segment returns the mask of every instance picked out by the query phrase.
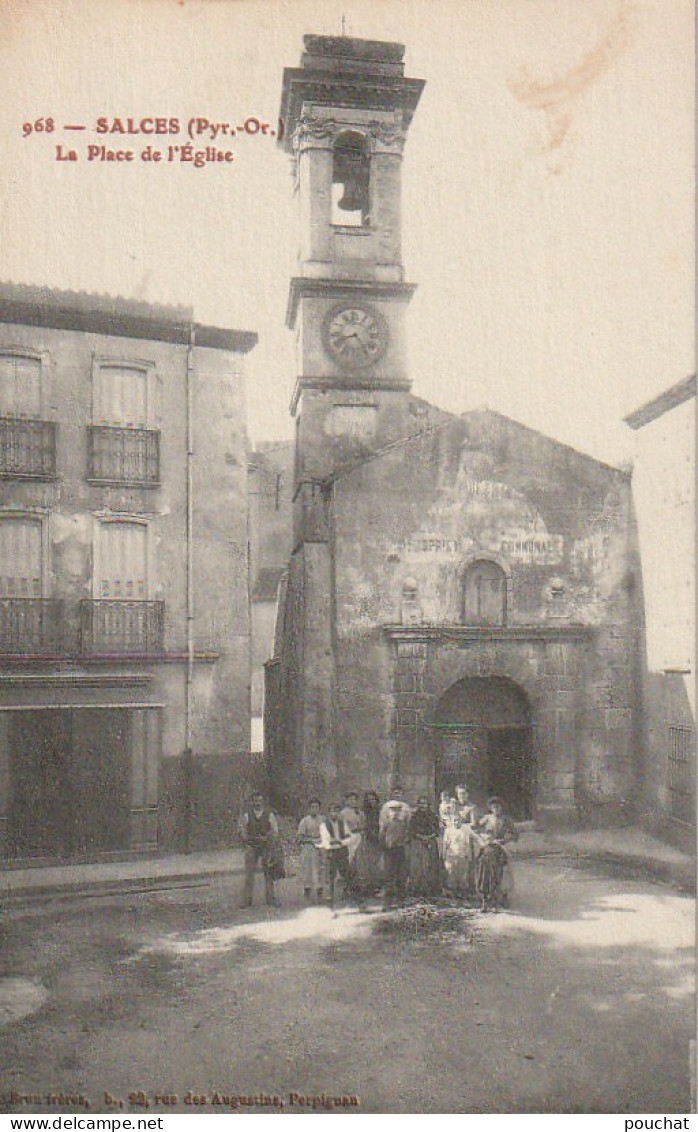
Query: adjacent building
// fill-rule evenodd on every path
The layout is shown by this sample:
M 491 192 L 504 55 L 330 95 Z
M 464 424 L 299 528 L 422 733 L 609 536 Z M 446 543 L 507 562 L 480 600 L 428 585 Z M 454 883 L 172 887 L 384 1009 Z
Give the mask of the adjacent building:
M 220 844 L 228 840 L 249 750 L 249 654 L 247 468 L 243 359 L 256 342 L 255 334 L 196 324 L 191 310 L 4 284 L 0 289 L 0 851 L 6 860 L 95 857 L 107 854 Z
M 644 620 L 642 757 L 643 761 L 641 809 L 647 823 L 694 849 L 695 843 L 696 790 L 695 673 L 695 451 L 696 378 L 695 374 L 677 382 L 624 418 L 636 435 L 633 489 L 641 552 Z
M 517 818 L 602 821 L 627 817 L 638 798 L 640 575 L 629 476 L 487 409 L 455 417 L 411 396 L 405 328 L 414 285 L 405 281 L 401 253 L 400 185 L 404 148 L 424 82 L 405 76 L 402 44 L 306 35 L 301 66 L 284 71 L 281 113 L 285 126 L 283 144 L 292 157 L 299 221 L 298 270 L 290 285 L 287 321 L 296 336 L 298 377 L 291 407 L 296 425 L 292 551 L 280 597 L 274 655 L 267 664 L 266 733 L 276 795 L 297 805 L 313 791 L 324 797 L 370 786 L 383 795 L 398 782 L 411 794 L 437 794 L 466 778 L 481 801 L 495 790 Z M 444 326 L 460 323 L 462 312 L 444 312 Z

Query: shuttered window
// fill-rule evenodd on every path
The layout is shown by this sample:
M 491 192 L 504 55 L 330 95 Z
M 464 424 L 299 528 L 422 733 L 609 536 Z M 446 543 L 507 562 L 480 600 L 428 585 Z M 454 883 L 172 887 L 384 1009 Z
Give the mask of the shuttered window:
M 118 521 L 101 523 L 99 529 L 99 588 L 97 596 L 101 599 L 144 601 L 148 599 L 148 580 L 147 525 L 140 523 Z
M 95 374 L 94 409 L 94 424 L 108 426 L 126 428 L 146 428 L 148 424 L 148 375 L 146 370 L 135 367 L 101 364 Z
M 42 528 L 40 520 L 4 517 L 0 519 L 0 598 L 38 598 L 42 596 Z
M 41 419 L 41 363 L 39 359 L 18 355 L 0 353 L 0 416 L 7 416 L 34 419 Z

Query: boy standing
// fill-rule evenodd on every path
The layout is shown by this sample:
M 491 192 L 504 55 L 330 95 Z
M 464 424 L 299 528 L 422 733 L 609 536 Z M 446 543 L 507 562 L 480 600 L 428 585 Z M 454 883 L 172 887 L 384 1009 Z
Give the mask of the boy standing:
M 349 829 L 341 815 L 339 803 L 332 803 L 329 808 L 328 817 L 321 823 L 320 832 L 320 839 L 322 847 L 327 856 L 330 897 L 330 907 L 334 910 L 334 897 L 336 876 L 340 875 L 343 881 L 345 894 L 352 889 L 352 873 L 349 860 L 348 847 L 352 838 Z
M 349 863 L 353 864 L 354 858 L 361 842 L 361 833 L 363 821 L 363 816 L 359 808 L 359 798 L 357 793 L 352 791 L 346 795 L 344 805 L 341 811 L 341 816 L 351 835 L 351 840 L 348 846 Z
M 321 803 L 319 799 L 311 798 L 309 805 L 309 813 L 301 819 L 298 829 L 298 837 L 300 845 L 300 868 L 306 903 L 310 903 L 313 889 L 315 889 L 318 903 L 322 901 L 324 889 L 324 876 L 325 870 L 320 838 L 323 820 L 320 814 Z

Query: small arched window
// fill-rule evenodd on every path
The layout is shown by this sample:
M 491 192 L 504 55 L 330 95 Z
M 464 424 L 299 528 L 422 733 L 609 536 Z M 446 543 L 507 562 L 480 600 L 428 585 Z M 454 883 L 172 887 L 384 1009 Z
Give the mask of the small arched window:
M 507 597 L 506 575 L 499 565 L 489 560 L 478 560 L 468 567 L 463 576 L 462 622 L 466 625 L 502 625 L 506 623 Z
M 370 155 L 367 140 L 362 134 L 352 130 L 341 133 L 337 138 L 333 147 L 332 191 L 332 224 L 355 227 L 366 227 L 369 222 L 370 196 L 369 186 L 370 178 Z

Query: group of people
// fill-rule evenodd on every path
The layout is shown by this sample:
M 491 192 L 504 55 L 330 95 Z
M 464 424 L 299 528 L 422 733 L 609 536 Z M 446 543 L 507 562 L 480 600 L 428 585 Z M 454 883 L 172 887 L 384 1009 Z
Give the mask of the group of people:
M 330 906 L 334 908 L 337 877 L 341 878 L 345 895 L 361 904 L 382 891 L 384 911 L 403 903 L 407 895 L 430 898 L 444 893 L 461 900 L 477 899 L 484 912 L 508 905 L 513 883 L 511 865 L 504 846 L 518 837 L 515 825 L 505 813 L 501 798 L 490 797 L 487 812 L 482 813 L 470 797 L 466 785 L 458 785 L 453 796 L 444 790 L 437 814 L 424 796 L 412 808 L 398 788 L 383 805 L 374 790 L 365 792 L 361 805 L 356 791 L 346 795 L 343 804 L 332 802 L 323 816 L 321 799 L 310 798 L 307 814 L 300 821 L 297 832 L 301 877 L 306 903 L 324 903 L 327 894 Z M 267 904 L 276 904 L 274 892 L 276 849 L 280 841 L 276 816 L 266 807 L 261 794 L 255 794 L 240 828 L 246 844 L 244 907 L 251 905 L 255 871 L 262 862 Z
M 465 898 L 476 896 L 483 911 L 495 911 L 501 906 L 508 906 L 513 887 L 513 873 L 509 857 L 504 847 L 508 843 L 519 839 L 515 823 L 505 814 L 502 799 L 497 796 L 489 797 L 488 810 L 484 815 L 472 800 L 466 785 L 458 785 L 452 798 L 447 791 L 442 792 L 439 808 L 440 850 L 445 886 L 451 894 Z

